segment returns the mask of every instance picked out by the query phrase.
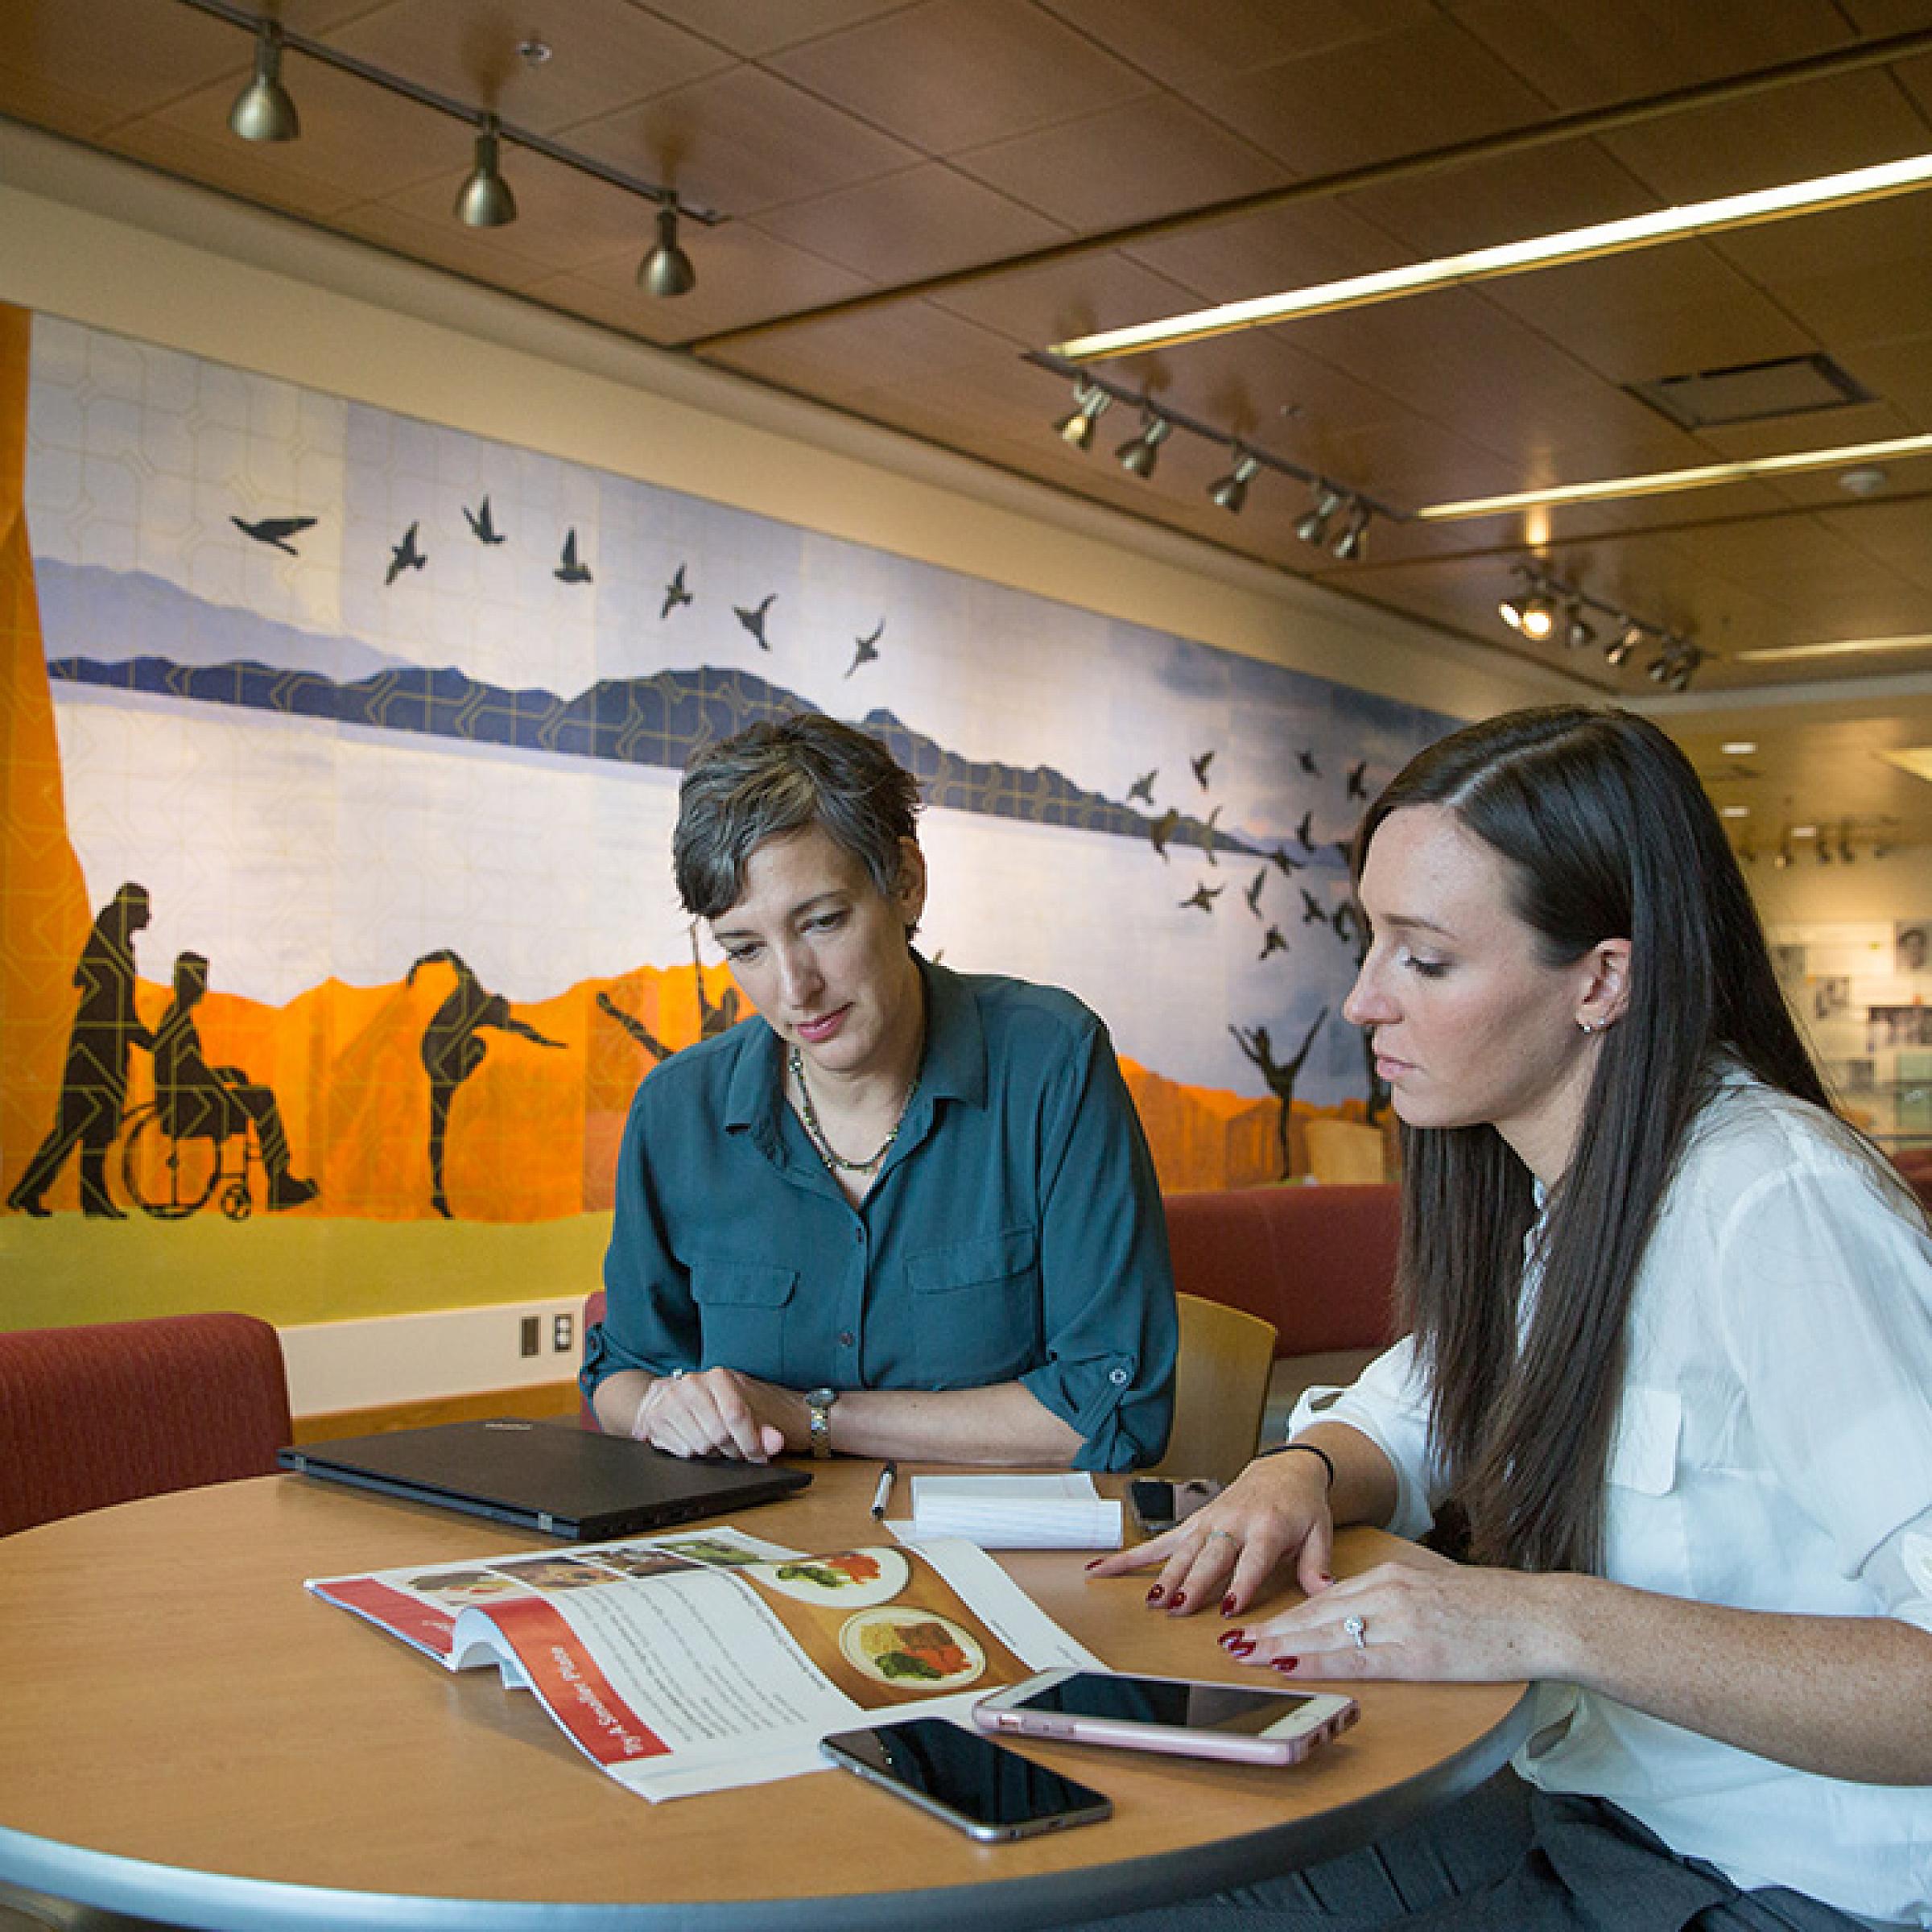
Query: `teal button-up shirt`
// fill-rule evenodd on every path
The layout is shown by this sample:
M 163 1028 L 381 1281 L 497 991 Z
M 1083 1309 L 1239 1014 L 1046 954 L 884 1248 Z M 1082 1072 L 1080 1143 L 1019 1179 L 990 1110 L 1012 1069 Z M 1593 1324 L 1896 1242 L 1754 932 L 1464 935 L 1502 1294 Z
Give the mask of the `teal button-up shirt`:
M 639 1086 L 620 1153 L 604 1323 L 588 1334 L 581 1383 L 587 1394 L 610 1373 L 725 1366 L 791 1388 L 956 1389 L 1018 1381 L 1084 1438 L 1078 1467 L 1112 1470 L 1154 1462 L 1164 1448 L 1170 1418 L 1177 1324 L 1165 1226 L 1151 1158 L 1104 1026 L 1071 994 L 1005 978 L 960 975 L 923 961 L 928 1025 L 921 1075 L 898 1137 L 862 1205 L 848 1203 L 782 1096 L 780 1040 L 757 1017 L 663 1062 Z

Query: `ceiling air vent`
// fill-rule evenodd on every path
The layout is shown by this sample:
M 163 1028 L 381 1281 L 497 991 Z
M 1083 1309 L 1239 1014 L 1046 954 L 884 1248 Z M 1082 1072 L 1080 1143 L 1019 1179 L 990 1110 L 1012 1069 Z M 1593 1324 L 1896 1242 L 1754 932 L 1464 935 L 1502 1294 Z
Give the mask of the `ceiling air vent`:
M 1814 411 L 1870 401 L 1872 396 L 1827 355 L 1810 354 L 1671 377 L 1629 385 L 1630 392 L 1686 429 L 1734 424 Z

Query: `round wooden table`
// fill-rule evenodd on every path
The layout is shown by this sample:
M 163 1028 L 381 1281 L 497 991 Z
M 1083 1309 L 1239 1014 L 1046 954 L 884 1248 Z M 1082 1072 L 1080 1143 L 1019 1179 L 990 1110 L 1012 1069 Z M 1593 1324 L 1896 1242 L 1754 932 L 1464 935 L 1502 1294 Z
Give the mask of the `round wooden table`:
M 1363 1685 L 1361 1723 L 1297 1769 L 1258 1769 L 1026 1741 L 1027 1752 L 1106 1791 L 1116 1808 L 1108 1823 L 1005 1845 L 981 1845 L 839 1773 L 649 1805 L 588 1764 L 528 1694 L 506 1690 L 493 1670 L 451 1674 L 300 1587 L 304 1578 L 502 1554 L 533 1542 L 492 1524 L 284 1475 L 141 1501 L 0 1538 L 0 1894 L 7 1886 L 171 1923 L 242 1932 L 338 1932 L 350 1926 L 408 1932 L 756 1932 L 928 1925 L 969 1912 L 976 1930 L 1075 1923 L 1290 1868 L 1363 1843 L 1471 1789 L 1502 1764 L 1527 1722 L 1524 1686 Z M 1217 1647 L 1218 1618 L 1169 1619 L 1144 1609 L 1145 1579 L 1088 1583 L 1077 1552 L 1013 1552 L 999 1560 L 1047 1612 L 1114 1668 L 1252 1682 Z M 730 1518 L 758 1536 L 810 1550 L 877 1540 L 867 1511 L 877 1465 L 835 1463 L 800 1496 Z M 1342 1537 L 1336 1565 L 1345 1574 L 1405 1547 L 1370 1531 Z

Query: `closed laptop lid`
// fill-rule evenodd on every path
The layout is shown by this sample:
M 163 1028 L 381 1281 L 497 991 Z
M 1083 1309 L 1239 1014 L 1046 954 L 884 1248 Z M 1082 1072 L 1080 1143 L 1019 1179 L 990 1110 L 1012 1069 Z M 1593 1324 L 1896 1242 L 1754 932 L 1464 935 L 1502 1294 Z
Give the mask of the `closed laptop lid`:
M 572 1540 L 594 1540 L 708 1517 L 791 1494 L 811 1483 L 808 1472 L 774 1466 L 679 1459 L 625 1437 L 515 1418 L 491 1418 L 319 1443 L 280 1451 L 282 1465 L 305 1474 L 516 1524 Z

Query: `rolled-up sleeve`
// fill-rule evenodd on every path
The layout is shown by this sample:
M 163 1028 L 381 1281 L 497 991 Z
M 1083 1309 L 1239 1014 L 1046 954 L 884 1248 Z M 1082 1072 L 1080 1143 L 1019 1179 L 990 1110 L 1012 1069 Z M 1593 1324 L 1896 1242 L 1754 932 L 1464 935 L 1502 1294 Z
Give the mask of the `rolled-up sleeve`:
M 1172 1277 L 1157 1178 L 1142 1131 L 1105 1030 L 1096 1021 L 1086 1029 L 1047 1097 L 1042 1122 L 1041 1269 L 1046 1360 L 1020 1377 L 1023 1387 L 1084 1437 L 1076 1468 L 1117 1471 L 1153 1463 L 1165 1448 L 1171 1421 L 1177 1325 Z

